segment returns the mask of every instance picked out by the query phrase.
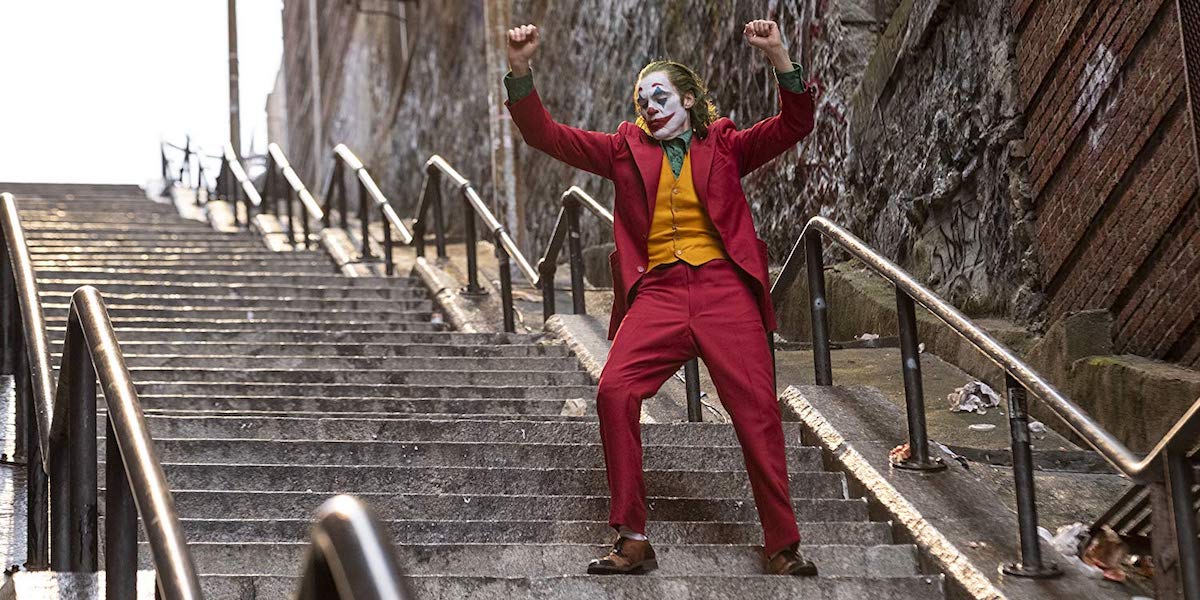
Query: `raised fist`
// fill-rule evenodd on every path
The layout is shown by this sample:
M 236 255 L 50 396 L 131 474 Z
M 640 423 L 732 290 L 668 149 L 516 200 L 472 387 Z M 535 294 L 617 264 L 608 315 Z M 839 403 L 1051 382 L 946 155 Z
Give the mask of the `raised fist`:
M 523 76 L 529 72 L 530 60 L 538 47 L 540 38 L 538 28 L 534 25 L 528 24 L 507 30 L 507 51 L 510 68 L 515 76 Z
M 783 44 L 781 34 L 776 22 L 768 20 L 754 20 L 747 23 L 744 27 L 743 34 L 749 44 L 765 52 L 782 48 Z

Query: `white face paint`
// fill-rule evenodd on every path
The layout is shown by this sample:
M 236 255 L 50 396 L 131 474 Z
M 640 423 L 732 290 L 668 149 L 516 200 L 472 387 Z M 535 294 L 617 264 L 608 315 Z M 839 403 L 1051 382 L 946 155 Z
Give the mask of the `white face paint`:
M 680 94 L 664 72 L 651 72 L 637 82 L 637 98 L 638 112 L 645 122 L 652 136 L 659 140 L 673 139 L 689 128 L 690 122 L 688 111 Z

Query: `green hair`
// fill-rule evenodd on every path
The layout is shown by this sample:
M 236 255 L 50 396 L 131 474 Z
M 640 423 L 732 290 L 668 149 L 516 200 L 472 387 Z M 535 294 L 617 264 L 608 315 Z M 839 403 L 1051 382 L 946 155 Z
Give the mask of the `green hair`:
M 695 99 L 695 103 L 688 110 L 692 130 L 700 137 L 705 137 L 709 126 L 717 119 L 717 109 L 710 96 L 703 80 L 695 71 L 680 63 L 668 60 L 658 60 L 648 64 L 639 72 L 638 81 L 650 73 L 663 72 L 682 96 L 691 93 Z M 644 119 L 640 114 L 635 123 L 645 131 L 649 131 Z M 636 112 L 638 97 L 635 83 L 633 99 Z

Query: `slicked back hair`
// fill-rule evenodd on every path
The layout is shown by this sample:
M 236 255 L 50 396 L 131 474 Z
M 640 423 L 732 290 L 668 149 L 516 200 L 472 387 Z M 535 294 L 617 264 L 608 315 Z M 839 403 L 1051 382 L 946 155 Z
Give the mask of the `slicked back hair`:
M 694 133 L 700 137 L 705 137 L 709 126 L 718 118 L 716 107 L 712 101 L 705 83 L 697 73 L 687 66 L 677 62 L 668 60 L 657 60 L 646 65 L 639 73 L 637 82 L 650 73 L 663 72 L 682 96 L 691 93 L 695 99 L 693 106 L 688 109 L 691 127 Z M 639 114 L 636 124 L 645 131 L 649 131 L 643 117 Z M 638 96 L 635 82 L 633 93 L 633 101 L 636 113 Z

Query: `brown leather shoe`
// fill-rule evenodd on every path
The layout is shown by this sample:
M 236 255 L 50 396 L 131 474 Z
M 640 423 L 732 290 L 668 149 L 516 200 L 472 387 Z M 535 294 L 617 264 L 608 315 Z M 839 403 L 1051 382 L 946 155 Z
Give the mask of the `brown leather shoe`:
M 817 567 L 810 561 L 803 558 L 798 550 L 798 543 L 778 552 L 766 561 L 765 570 L 767 574 L 801 576 L 816 576 L 818 572 Z
M 634 574 L 644 574 L 657 568 L 657 562 L 655 553 L 648 540 L 635 540 L 619 536 L 612 549 L 605 557 L 592 560 L 588 565 L 587 573 L 595 575 Z

